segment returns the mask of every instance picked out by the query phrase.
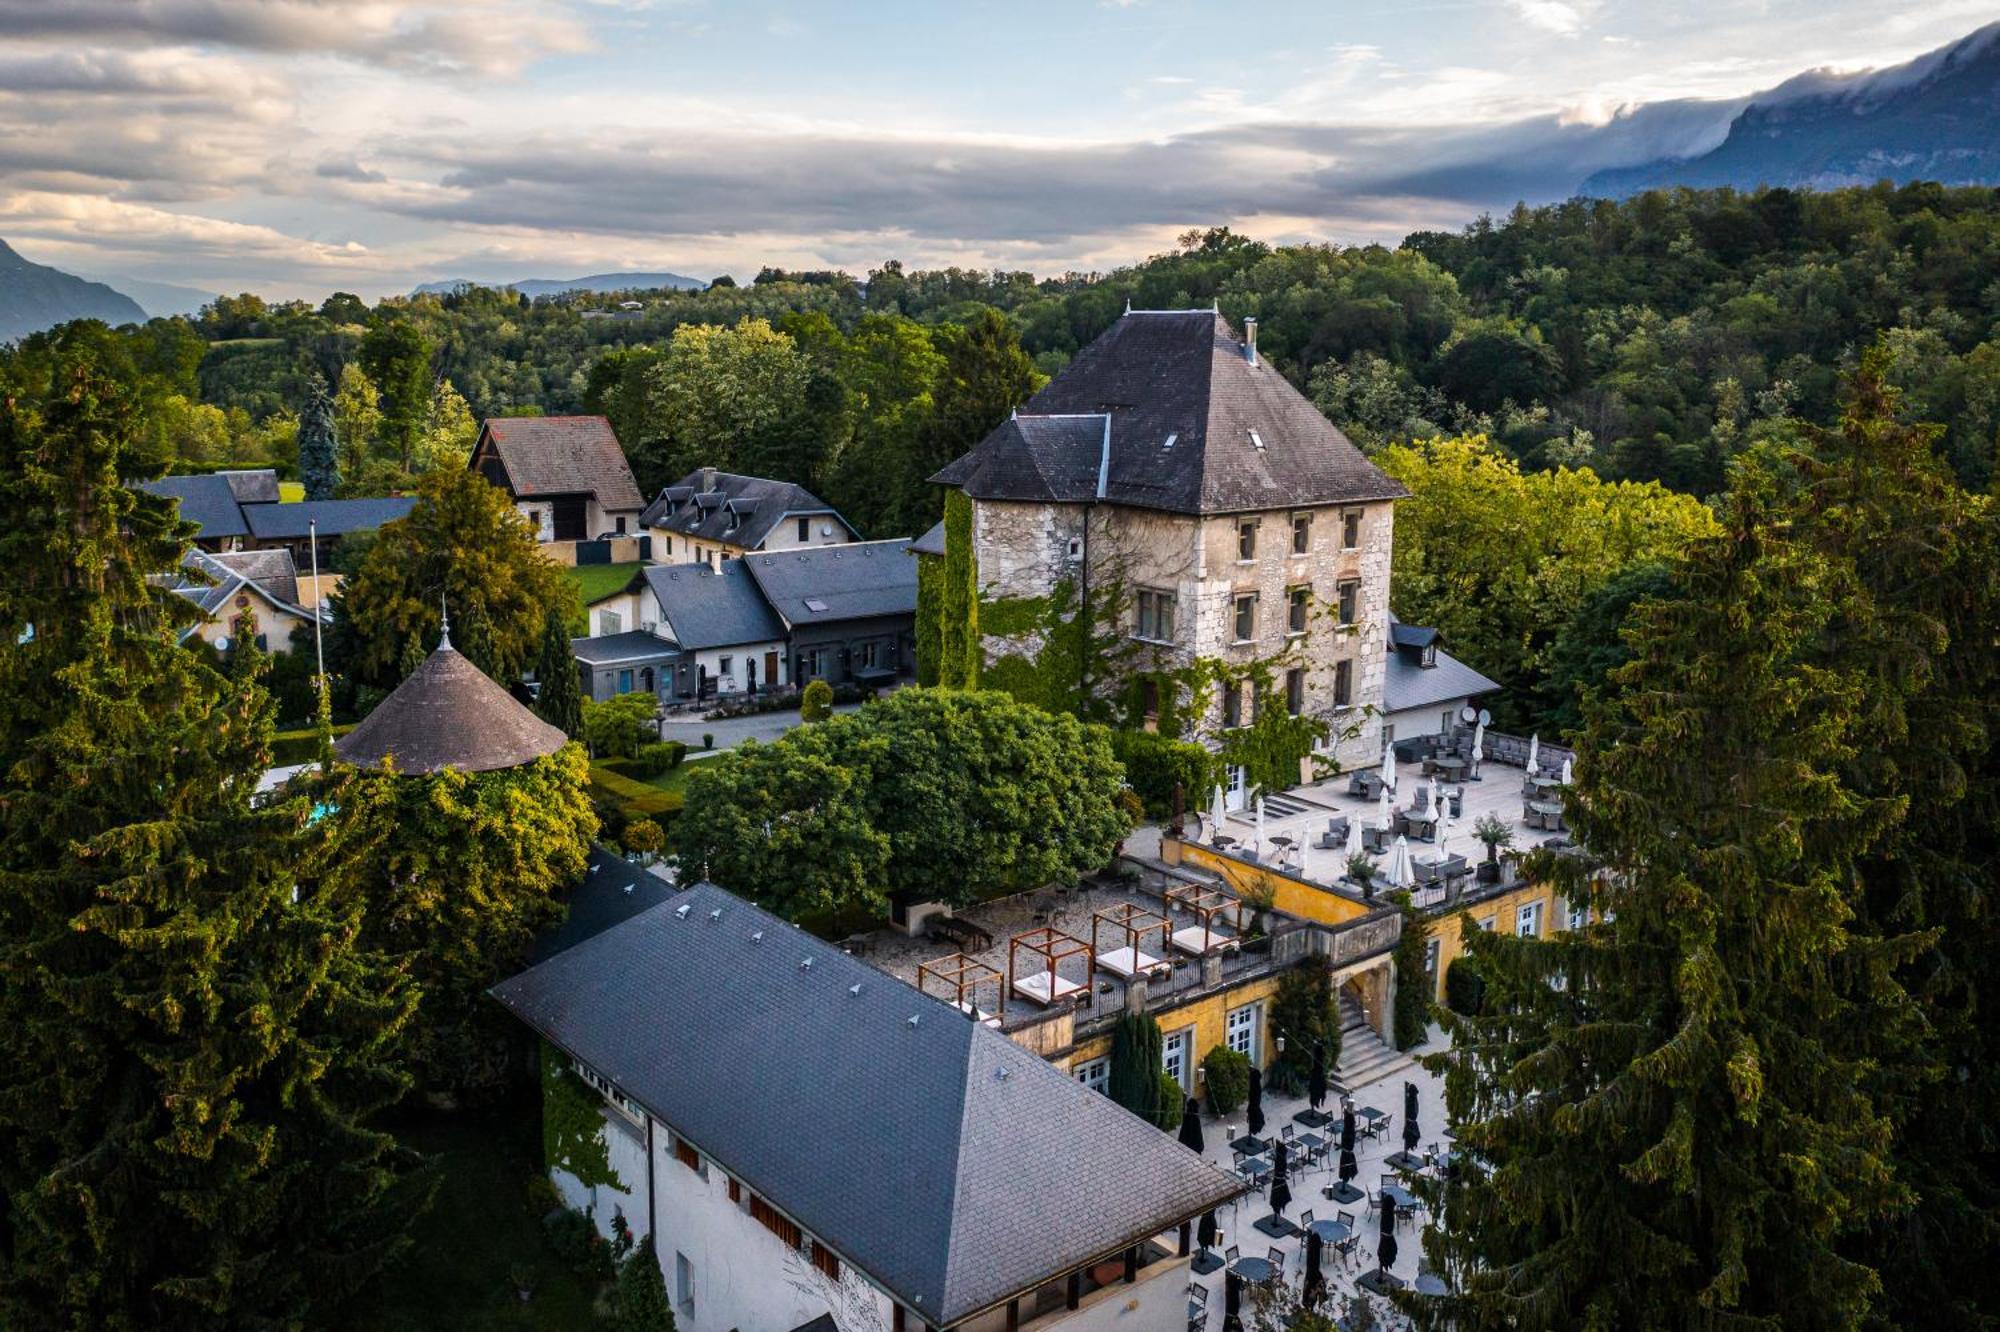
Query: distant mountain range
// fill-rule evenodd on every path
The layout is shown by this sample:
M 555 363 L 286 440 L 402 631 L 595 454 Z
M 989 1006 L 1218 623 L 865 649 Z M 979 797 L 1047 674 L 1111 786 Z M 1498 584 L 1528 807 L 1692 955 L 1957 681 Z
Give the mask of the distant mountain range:
M 669 272 L 619 272 L 585 276 L 571 279 L 526 279 L 503 283 L 493 282 L 475 283 L 464 278 L 419 284 L 413 294 L 443 294 L 474 285 L 513 290 L 534 297 L 581 291 L 600 293 L 653 289 L 702 289 L 709 285 L 707 281 Z
M 112 325 L 144 322 L 147 314 L 135 301 L 109 287 L 25 259 L 0 240 L 0 342 L 10 342 L 61 323 L 81 318 L 96 318 Z
M 1905 64 L 1856 74 L 1810 71 L 1752 98 L 1732 117 L 1722 141 L 1699 152 L 1595 171 L 1582 182 L 1581 194 L 1618 198 L 1661 186 L 1756 188 L 1760 185 L 1823 188 L 1930 179 L 1949 185 L 2000 184 L 2000 22 Z
M 87 279 L 109 287 L 138 303 L 150 318 L 169 318 L 177 315 L 194 316 L 203 306 L 213 303 L 218 294 L 188 287 L 118 275 L 90 275 Z

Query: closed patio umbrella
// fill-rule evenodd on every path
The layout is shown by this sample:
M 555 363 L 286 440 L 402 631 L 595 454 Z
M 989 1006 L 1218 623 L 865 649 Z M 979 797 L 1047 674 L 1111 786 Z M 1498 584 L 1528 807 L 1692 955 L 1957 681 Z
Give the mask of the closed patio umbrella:
M 1214 1210 L 1210 1209 L 1202 1214 L 1197 1227 L 1197 1241 L 1201 1248 L 1205 1250 L 1212 1248 L 1216 1241 L 1218 1233 L 1218 1227 Z
M 1404 1085 L 1404 1118 L 1403 1139 L 1406 1151 L 1413 1153 L 1421 1138 L 1421 1131 L 1418 1120 L 1418 1092 L 1414 1082 L 1406 1081 Z
M 1480 722 L 1476 726 L 1470 758 L 1475 769 L 1484 759 L 1483 743 L 1485 728 L 1484 722 Z
M 1391 849 L 1385 877 L 1392 890 L 1409 888 L 1414 880 L 1407 837 L 1399 835 Z
M 1288 1146 L 1281 1140 L 1273 1149 L 1269 1197 L 1274 1217 L 1280 1217 L 1291 1201 L 1291 1193 L 1288 1180 L 1289 1169 Z
M 1386 785 L 1382 790 L 1379 802 L 1379 816 L 1378 825 L 1381 830 L 1386 832 L 1394 827 L 1395 817 L 1393 792 Z
M 1534 733 L 1531 738 L 1526 764 L 1527 771 L 1531 775 L 1536 772 L 1539 754 L 1539 740 L 1538 733 Z
M 1313 1044 L 1312 1057 L 1308 1083 L 1308 1094 L 1310 1109 L 1318 1112 L 1328 1093 L 1326 1053 L 1324 1042 L 1316 1039 Z
M 1394 1230 L 1397 1207 L 1392 1198 L 1382 1197 L 1380 1208 L 1380 1237 L 1378 1243 L 1378 1268 L 1384 1277 L 1388 1277 L 1397 1255 L 1397 1243 Z
M 1345 1106 L 1342 1123 L 1338 1172 L 1340 1184 L 1326 1191 L 1328 1196 L 1343 1203 L 1353 1203 L 1365 1197 L 1351 1182 L 1359 1171 L 1355 1150 L 1357 1138 L 1355 1114 L 1351 1102 Z
M 1260 1136 L 1265 1124 L 1265 1119 L 1262 1102 L 1263 1082 L 1260 1070 L 1254 1065 L 1250 1068 L 1247 1104 L 1247 1116 L 1249 1132 L 1252 1137 Z
M 1194 1098 L 1190 1097 L 1186 1099 L 1179 1135 L 1179 1142 L 1198 1155 L 1204 1153 L 1205 1149 L 1204 1137 L 1200 1121 L 1198 1103 Z
M 1265 843 L 1265 802 L 1261 792 L 1255 799 L 1255 843 L 1258 853 L 1262 854 Z
M 1573 759 L 1565 757 L 1562 767 L 1559 780 L 1562 785 L 1567 786 L 1573 782 Z
M 1396 766 L 1393 746 L 1385 746 L 1380 773 L 1385 789 L 1394 787 L 1396 783 Z
M 1358 817 L 1350 820 L 1345 849 L 1345 854 L 1350 859 L 1361 856 L 1364 852 L 1362 828 L 1362 821 Z
M 1326 1286 L 1322 1265 L 1323 1244 L 1318 1234 L 1309 1232 L 1307 1237 L 1303 1296 L 1308 1305 L 1319 1303 L 1326 1296 Z
M 1213 786 L 1213 795 L 1211 807 L 1212 838 L 1222 833 L 1227 812 L 1224 790 L 1221 784 Z
M 1223 1325 L 1224 1332 L 1242 1332 L 1243 1326 L 1241 1314 L 1243 1279 L 1232 1270 L 1225 1276 L 1224 1303 L 1225 1319 Z
M 1440 788 L 1437 778 L 1433 775 L 1428 784 L 1428 802 L 1431 810 L 1435 816 L 1441 817 L 1443 808 L 1440 799 Z

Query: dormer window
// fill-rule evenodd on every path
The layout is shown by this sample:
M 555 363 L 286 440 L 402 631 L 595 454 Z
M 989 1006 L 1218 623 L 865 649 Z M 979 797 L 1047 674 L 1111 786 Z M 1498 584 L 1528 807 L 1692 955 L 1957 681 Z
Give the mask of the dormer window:
M 1427 669 L 1435 667 L 1437 663 L 1437 649 L 1435 640 L 1421 648 L 1420 666 Z

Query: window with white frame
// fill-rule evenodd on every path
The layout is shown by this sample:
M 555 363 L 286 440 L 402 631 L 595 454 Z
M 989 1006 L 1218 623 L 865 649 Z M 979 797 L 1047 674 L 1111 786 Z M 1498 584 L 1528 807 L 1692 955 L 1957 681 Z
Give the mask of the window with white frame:
M 1137 637 L 1166 643 L 1175 637 L 1176 598 L 1173 593 L 1153 590 L 1140 590 L 1137 595 Z
M 1192 1044 L 1192 1029 L 1183 1029 L 1167 1035 L 1162 1044 L 1162 1066 L 1165 1073 L 1172 1078 L 1184 1089 L 1190 1086 L 1190 1051 Z
M 1569 902 L 1567 912 L 1567 928 L 1572 931 L 1582 930 L 1588 922 L 1588 907 L 1587 902 Z
M 604 635 L 616 634 L 622 631 L 622 617 L 619 612 L 607 609 L 599 610 L 599 634 Z
M 724 677 L 733 677 L 734 672 L 733 668 L 734 664 L 733 656 L 724 655 L 719 658 L 718 673 Z
M 694 1308 L 694 1271 L 692 1263 L 684 1253 L 676 1251 L 675 1258 L 675 1298 L 677 1306 L 686 1314 L 691 1316 Z
M 1258 1065 L 1259 1035 L 1261 1004 L 1249 1004 L 1230 1010 L 1225 1018 L 1225 1042 L 1230 1049 L 1247 1057 L 1253 1065 Z
M 1072 1070 L 1075 1079 L 1089 1089 L 1108 1095 L 1109 1057 L 1102 1057 L 1076 1065 Z
M 1495 929 L 1497 921 L 1497 917 L 1493 916 L 1489 916 L 1479 920 L 1477 923 L 1479 929 L 1490 932 Z
M 1538 900 L 1519 906 L 1517 913 L 1517 934 L 1521 937 L 1541 937 L 1544 903 Z

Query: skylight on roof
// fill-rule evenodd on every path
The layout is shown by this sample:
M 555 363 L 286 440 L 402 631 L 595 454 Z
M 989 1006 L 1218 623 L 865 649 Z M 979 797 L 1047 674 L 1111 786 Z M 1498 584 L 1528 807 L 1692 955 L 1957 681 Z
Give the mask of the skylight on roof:
M 1163 451 L 1172 449 L 1177 441 L 1177 431 L 1167 435 L 1162 445 Z
M 824 612 L 829 609 L 828 603 L 818 597 L 808 597 L 804 599 L 804 606 L 810 611 L 817 613 Z
M 1266 447 L 1260 435 L 1254 428 L 1248 431 L 1250 441 L 1257 450 L 1262 450 Z

